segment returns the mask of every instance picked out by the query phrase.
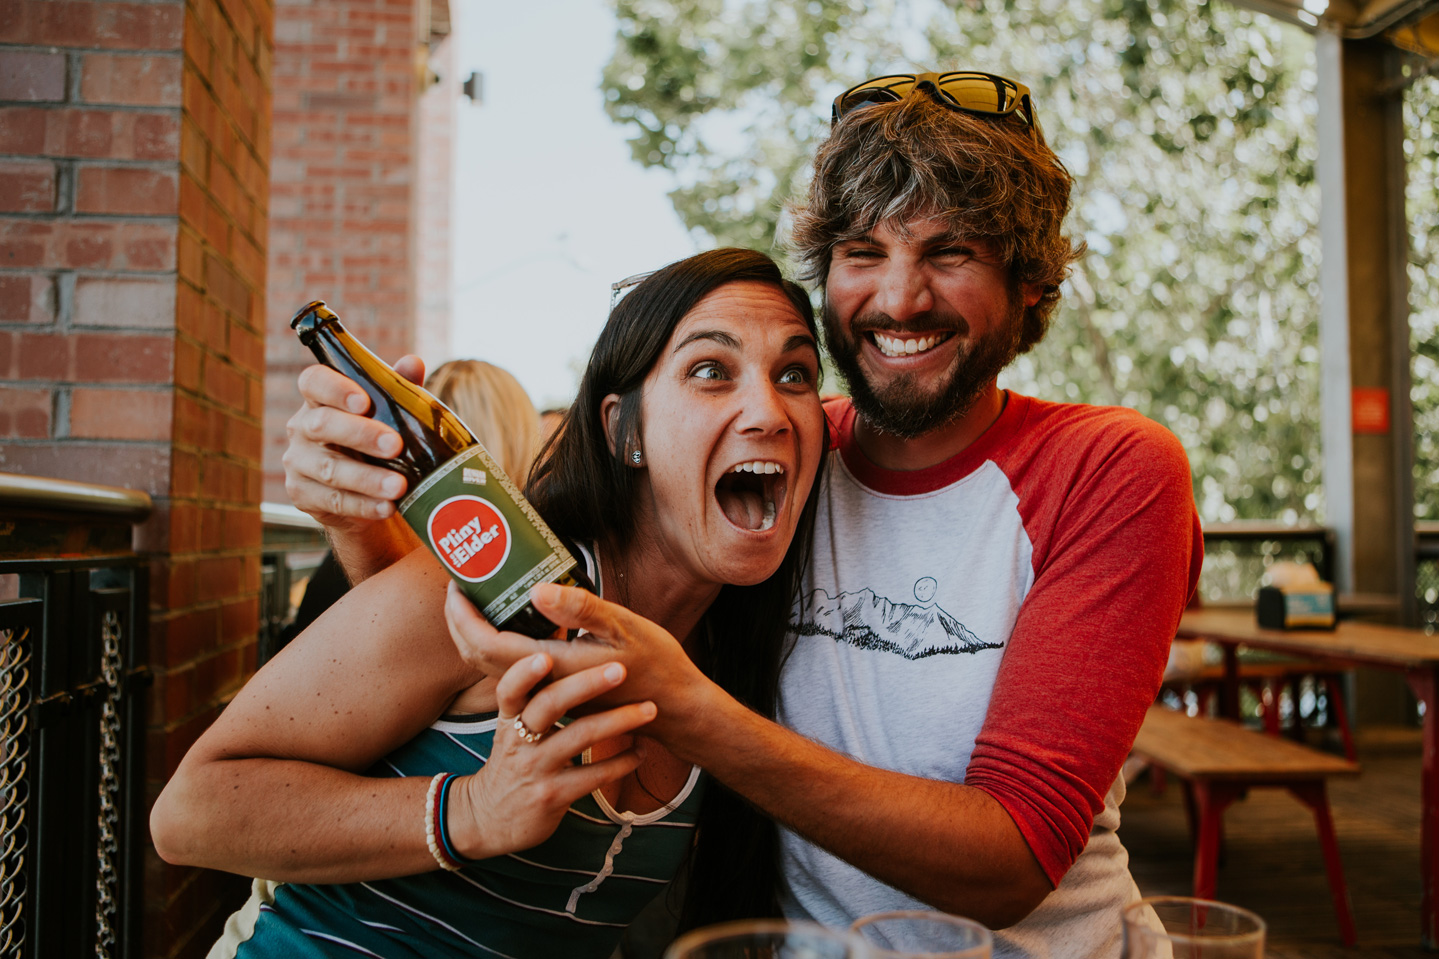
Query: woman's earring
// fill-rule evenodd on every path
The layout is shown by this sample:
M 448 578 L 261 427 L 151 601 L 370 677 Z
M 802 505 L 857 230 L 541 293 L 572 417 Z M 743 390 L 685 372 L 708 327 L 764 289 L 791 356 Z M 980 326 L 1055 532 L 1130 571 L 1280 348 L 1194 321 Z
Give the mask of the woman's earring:
M 630 455 L 631 463 L 635 466 L 641 465 L 643 458 L 641 450 L 635 448 Z

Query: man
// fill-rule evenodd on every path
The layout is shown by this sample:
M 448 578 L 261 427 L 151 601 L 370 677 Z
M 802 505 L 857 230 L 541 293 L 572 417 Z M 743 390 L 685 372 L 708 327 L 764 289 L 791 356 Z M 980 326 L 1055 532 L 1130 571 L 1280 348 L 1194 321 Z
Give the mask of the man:
M 812 559 L 793 619 L 794 647 L 783 668 L 778 723 L 758 716 L 697 675 L 671 636 L 620 608 L 580 592 L 540 587 L 533 601 L 554 621 L 591 630 L 588 641 L 546 645 L 562 671 L 609 658 L 629 664 L 625 696 L 655 701 L 660 714 L 648 730 L 682 759 L 692 760 L 781 824 L 784 912 L 840 926 L 873 911 L 927 906 L 976 918 L 996 929 L 996 955 L 1119 956 L 1119 908 L 1137 896 L 1118 837 L 1119 770 L 1157 688 L 1179 615 L 1197 580 L 1201 548 L 1186 457 L 1171 434 L 1128 410 L 1045 403 L 997 389 L 997 373 L 1042 337 L 1075 250 L 1061 232 L 1071 180 L 1044 141 L 1023 86 L 987 74 L 953 73 L 871 80 L 836 99 L 833 134 L 818 152 L 810 201 L 796 212 L 795 243 L 809 277 L 824 285 L 826 341 L 853 399 L 829 405 L 837 448 L 829 455 Z M 342 516 L 385 515 L 380 476 L 319 451 L 321 442 L 379 453 L 380 430 L 323 408 L 297 414 L 287 470 L 297 505 Z M 492 631 L 459 604 L 450 604 L 473 659 L 495 672 L 537 647 L 533 640 Z M 341 407 L 346 395 L 329 380 L 312 374 L 309 404 Z M 347 531 L 359 558 L 382 555 L 362 525 Z

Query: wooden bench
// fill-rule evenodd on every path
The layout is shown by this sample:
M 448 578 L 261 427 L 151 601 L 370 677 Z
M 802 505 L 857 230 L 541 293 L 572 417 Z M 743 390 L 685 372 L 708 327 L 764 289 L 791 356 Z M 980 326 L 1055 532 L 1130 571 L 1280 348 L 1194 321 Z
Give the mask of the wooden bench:
M 1184 781 L 1186 808 L 1195 842 L 1194 897 L 1214 899 L 1222 830 L 1222 815 L 1226 808 L 1256 786 L 1285 788 L 1313 812 L 1326 867 L 1341 937 L 1346 945 L 1355 945 L 1355 930 L 1326 791 L 1326 780 L 1332 776 L 1354 776 L 1360 771 L 1356 764 L 1281 738 L 1252 731 L 1230 720 L 1195 717 L 1157 705 L 1150 708 L 1133 748 L 1135 754 Z
M 1318 660 L 1286 659 L 1271 661 L 1239 661 L 1238 684 L 1250 689 L 1259 706 L 1259 713 L 1268 732 L 1277 736 L 1283 733 L 1279 702 L 1286 688 L 1291 696 L 1291 735 L 1297 740 L 1304 737 L 1300 684 L 1304 677 L 1312 677 L 1316 694 L 1323 688 L 1346 757 L 1352 762 L 1357 759 L 1342 688 L 1346 667 Z M 1193 674 L 1167 679 L 1163 685 L 1183 698 L 1186 692 L 1194 692 L 1199 712 L 1207 716 L 1211 711 L 1210 704 L 1223 690 L 1226 670 L 1222 664 L 1205 665 Z

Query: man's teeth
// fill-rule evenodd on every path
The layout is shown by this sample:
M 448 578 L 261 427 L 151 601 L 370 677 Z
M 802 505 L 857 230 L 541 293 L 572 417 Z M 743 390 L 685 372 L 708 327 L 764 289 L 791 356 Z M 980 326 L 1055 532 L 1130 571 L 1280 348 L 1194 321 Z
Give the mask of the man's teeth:
M 739 464 L 732 468 L 731 472 L 749 472 L 759 474 L 767 474 L 784 473 L 783 465 L 773 462 L 763 461 L 751 461 Z
M 876 332 L 874 338 L 876 344 L 884 355 L 894 357 L 913 354 L 929 350 L 944 339 L 944 335 L 934 335 L 911 339 L 903 340 Z

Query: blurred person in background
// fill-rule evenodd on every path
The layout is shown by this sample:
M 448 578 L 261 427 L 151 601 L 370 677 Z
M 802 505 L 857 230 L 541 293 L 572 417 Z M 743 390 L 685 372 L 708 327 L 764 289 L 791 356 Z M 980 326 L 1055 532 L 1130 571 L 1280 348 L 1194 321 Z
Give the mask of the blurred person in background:
M 540 424 L 542 443 L 547 443 L 561 425 L 567 412 L 566 408 L 547 408 L 540 413 Z
M 543 442 L 540 417 L 525 390 L 514 376 L 503 368 L 481 360 L 452 360 L 436 368 L 425 380 L 425 386 L 461 418 L 519 488 L 524 488 L 532 466 Z

